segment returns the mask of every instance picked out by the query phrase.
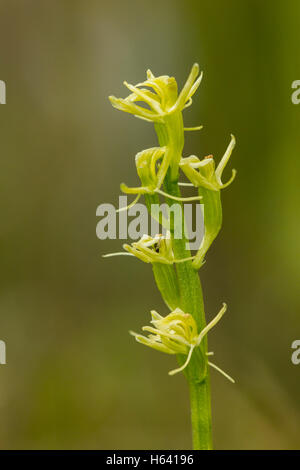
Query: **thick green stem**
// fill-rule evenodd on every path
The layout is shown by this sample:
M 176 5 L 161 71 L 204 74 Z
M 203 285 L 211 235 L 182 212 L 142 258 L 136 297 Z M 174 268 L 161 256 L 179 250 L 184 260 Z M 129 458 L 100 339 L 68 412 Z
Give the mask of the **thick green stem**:
M 191 418 L 192 423 L 193 445 L 195 450 L 212 449 L 211 406 L 209 373 L 207 361 L 207 340 L 205 336 L 200 348 L 193 353 L 192 358 L 185 371 L 185 375 L 188 381 L 190 390 Z M 194 268 L 191 261 L 176 264 L 180 299 L 180 303 L 179 307 L 184 311 L 191 314 L 195 319 L 200 332 L 206 324 L 203 301 L 202 289 L 198 273 Z M 173 237 L 173 247 L 175 258 L 180 259 L 185 258 L 190 256 L 190 252 L 187 248 L 187 241 L 184 233 L 184 221 L 183 219 L 182 236 L 179 240 Z M 174 179 L 171 169 L 169 170 L 164 181 L 164 187 L 166 192 L 172 196 L 181 197 L 177 179 Z M 179 160 L 181 153 L 181 149 L 176 146 L 173 147 L 167 129 L 156 126 L 156 129 L 161 147 L 168 144 L 175 151 L 180 152 Z M 178 356 L 178 360 L 181 366 L 186 358 Z M 175 202 L 167 198 L 168 205 L 172 205 Z M 182 145 L 183 143 L 183 127 L 179 126 L 182 136 Z
M 210 414 L 211 407 L 210 398 L 210 384 L 209 377 L 208 374 L 205 380 L 199 384 L 192 382 L 189 383 L 190 393 L 191 416 L 193 439 L 193 448 L 196 450 L 211 450 L 212 448 L 211 412 Z

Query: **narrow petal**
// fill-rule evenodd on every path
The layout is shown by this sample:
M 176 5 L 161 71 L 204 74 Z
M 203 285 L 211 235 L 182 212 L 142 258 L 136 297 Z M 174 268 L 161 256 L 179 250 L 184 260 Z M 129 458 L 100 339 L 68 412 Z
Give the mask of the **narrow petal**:
M 227 148 L 225 153 L 218 165 L 215 172 L 216 177 L 219 184 L 222 185 L 221 177 L 225 167 L 229 160 L 233 150 L 236 144 L 236 140 L 234 136 L 232 134 L 230 143 Z
M 187 358 L 184 364 L 179 368 L 173 370 L 168 373 L 168 374 L 172 376 L 184 370 L 187 366 L 190 361 L 194 348 L 194 346 L 191 346 L 191 347 L 188 354 Z
M 148 94 L 136 87 L 127 83 L 128 82 L 124 81 L 124 85 L 131 91 L 133 92 L 144 101 L 154 110 L 159 114 L 162 114 L 162 110 L 158 102 L 152 98 L 148 96 Z
M 129 331 L 130 334 L 135 337 L 136 341 L 147 346 L 159 351 L 162 352 L 169 354 L 175 354 L 172 350 L 168 349 L 165 345 L 159 342 L 152 340 L 148 339 L 148 338 L 138 334 L 132 331 Z
M 180 109 L 182 109 L 185 105 L 197 76 L 199 72 L 199 64 L 195 63 L 192 68 L 188 78 L 181 92 L 180 93 L 178 98 L 173 108 Z
M 226 303 L 223 303 L 223 306 L 219 313 L 216 316 L 201 332 L 198 337 L 197 341 L 197 345 L 199 345 L 201 342 L 203 338 L 208 332 L 210 330 L 218 323 L 226 311 L 227 310 L 227 306 Z
M 208 364 L 220 373 L 231 382 L 234 383 L 235 383 L 235 380 L 230 376 L 226 373 L 220 368 L 213 363 L 209 361 L 208 360 Z

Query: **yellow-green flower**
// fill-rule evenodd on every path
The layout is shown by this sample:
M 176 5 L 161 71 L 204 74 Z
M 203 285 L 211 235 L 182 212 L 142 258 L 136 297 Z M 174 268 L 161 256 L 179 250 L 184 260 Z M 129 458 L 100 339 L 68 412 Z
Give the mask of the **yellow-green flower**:
M 228 162 L 236 143 L 234 136 L 231 136 L 231 141 L 224 155 L 216 168 L 214 159 L 212 155 L 208 156 L 201 160 L 197 157 L 193 155 L 189 157 L 180 159 L 180 167 L 192 184 L 197 187 L 203 187 L 214 191 L 218 191 L 228 186 L 234 179 L 236 175 L 236 170 L 232 170 L 232 175 L 227 183 L 222 183 L 222 174 Z
M 143 185 L 139 187 L 128 187 L 125 183 L 121 183 L 120 187 L 121 191 L 127 194 L 136 194 L 139 196 L 126 208 L 121 209 L 124 210 L 133 206 L 139 199 L 142 194 L 153 194 L 157 193 L 176 201 L 185 201 L 183 202 L 193 201 L 201 199 L 200 196 L 180 198 L 170 195 L 159 189 L 165 175 L 166 168 L 161 165 L 161 161 L 166 161 L 166 157 L 167 151 L 166 147 L 154 147 L 141 151 L 136 155 L 135 160 L 138 175 Z
M 194 64 L 187 81 L 178 97 L 177 83 L 174 77 L 164 76 L 155 77 L 149 69 L 147 72 L 147 80 L 134 86 L 124 81 L 124 85 L 132 92 L 128 97 L 124 99 L 111 96 L 109 98 L 114 107 L 122 111 L 130 113 L 138 117 L 149 121 L 158 122 L 163 122 L 164 117 L 177 111 L 181 111 L 186 107 L 191 105 L 193 96 L 201 82 L 202 74 L 197 78 L 199 71 L 199 64 Z M 148 108 L 137 105 L 138 101 L 146 104 Z
M 144 234 L 141 239 L 136 242 L 134 242 L 130 245 L 128 244 L 124 244 L 123 247 L 126 252 L 120 252 L 109 254 L 103 255 L 103 257 L 108 257 L 127 254 L 136 257 L 146 263 L 159 263 L 171 265 L 174 263 L 180 263 L 194 259 L 194 257 L 190 257 L 177 260 L 174 256 L 171 237 L 169 231 L 166 236 L 161 235 L 163 234 L 158 234 L 154 237 Z
M 173 375 L 184 370 L 190 361 L 193 352 L 196 347 L 199 347 L 203 339 L 206 335 L 220 320 L 226 311 L 227 307 L 224 303 L 222 308 L 213 320 L 198 334 L 197 325 L 193 317 L 188 313 L 183 312 L 179 307 L 165 317 L 162 316 L 154 310 L 150 312 L 153 319 L 149 322 L 154 326 L 145 326 L 141 329 L 150 333 L 148 336 L 141 335 L 131 331 L 130 332 L 135 338 L 137 342 L 143 344 L 161 352 L 169 354 L 182 354 L 187 356 L 185 363 L 181 367 L 169 372 L 169 375 Z M 234 380 L 209 361 L 208 364 L 215 368 L 230 380 Z

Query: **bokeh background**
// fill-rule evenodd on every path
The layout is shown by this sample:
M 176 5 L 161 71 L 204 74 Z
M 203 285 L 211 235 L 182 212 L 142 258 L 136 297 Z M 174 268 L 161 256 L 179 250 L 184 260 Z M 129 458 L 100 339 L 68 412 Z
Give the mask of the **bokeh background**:
M 149 66 L 155 74 L 173 74 L 182 86 L 193 62 L 198 61 L 206 74 L 193 105 L 185 114 L 186 125 L 205 124 L 203 132 L 187 134 L 185 154 L 221 156 L 233 131 L 238 143 L 231 163 L 239 171 L 235 183 L 223 193 L 224 226 L 201 272 L 207 315 L 211 319 L 225 300 L 229 305 L 228 315 L 210 336 L 210 349 L 215 350 L 217 363 L 236 378 L 235 387 L 212 370 L 214 442 L 217 449 L 300 449 L 300 367 L 291 363 L 291 342 L 300 337 L 299 294 L 299 234 L 300 107 L 291 103 L 291 83 L 300 78 L 299 31 L 300 1 L 221 0 L 129 2 L 92 0 L 0 0 L 0 78 L 7 83 L 7 105 L 0 107 L 0 213 L 0 338 L 7 343 L 7 365 L 0 366 L 0 446 L 4 449 L 187 449 L 191 447 L 188 394 L 184 377 L 168 378 L 167 371 L 174 366 L 174 358 L 156 353 L 136 344 L 128 334 L 130 327 L 136 330 L 148 321 L 150 308 L 167 313 L 154 284 L 150 266 L 128 258 L 101 259 L 101 254 L 120 249 L 121 241 L 100 241 L 96 236 L 96 207 L 103 202 L 118 203 L 120 181 L 136 184 L 134 154 L 157 143 L 152 125 L 112 109 L 107 95 L 127 96 L 121 81 L 140 82 Z

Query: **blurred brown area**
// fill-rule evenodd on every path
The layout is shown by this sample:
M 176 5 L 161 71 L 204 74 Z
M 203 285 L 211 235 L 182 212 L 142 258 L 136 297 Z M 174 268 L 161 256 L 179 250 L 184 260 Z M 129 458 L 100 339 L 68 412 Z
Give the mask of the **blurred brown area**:
M 174 75 L 182 86 L 193 62 L 199 62 L 205 76 L 191 108 L 185 112 L 185 125 L 206 125 L 200 133 L 187 134 L 185 154 L 221 156 L 234 132 L 238 143 L 231 163 L 239 172 L 234 184 L 223 193 L 224 226 L 201 272 L 208 319 L 216 313 L 224 300 L 229 304 L 228 314 L 210 336 L 210 349 L 215 351 L 217 363 L 237 379 L 234 386 L 212 371 L 214 442 L 217 449 L 300 449 L 300 367 L 291 364 L 291 342 L 300 337 L 299 294 L 299 174 L 300 166 L 299 107 L 291 103 L 291 82 L 300 78 L 299 25 L 300 5 L 298 1 L 220 0 L 131 2 L 88 0 L 2 0 L 0 6 L 0 78 L 7 84 L 7 105 L 0 107 L 1 132 L 0 211 L 0 338 L 7 343 L 7 365 L 0 367 L 0 448 L 5 449 L 105 449 L 187 449 L 191 447 L 188 395 L 184 377 L 168 378 L 167 371 L 174 366 L 174 360 L 137 345 L 128 334 L 130 328 L 137 330 L 148 321 L 150 308 L 167 313 L 155 287 L 150 266 L 128 258 L 101 259 L 101 254 L 119 249 L 122 241 L 99 241 L 96 236 L 96 207 L 103 202 L 118 203 L 119 182 L 137 183 L 133 156 L 140 150 L 157 144 L 153 126 L 112 109 L 107 95 L 127 96 L 121 81 L 140 82 L 149 66 L 155 74 Z

